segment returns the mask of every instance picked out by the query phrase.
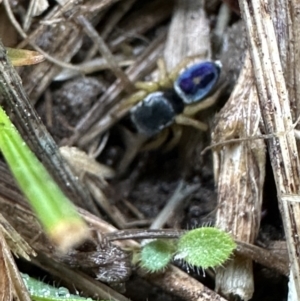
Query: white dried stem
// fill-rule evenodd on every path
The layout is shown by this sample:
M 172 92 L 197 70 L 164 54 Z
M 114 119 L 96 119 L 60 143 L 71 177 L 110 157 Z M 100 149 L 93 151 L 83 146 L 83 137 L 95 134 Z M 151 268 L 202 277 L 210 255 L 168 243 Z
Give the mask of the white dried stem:
M 210 43 L 210 32 L 209 23 L 204 10 L 204 1 L 186 0 L 185 1 L 177 0 L 172 17 L 172 19 L 164 52 L 164 58 L 166 62 L 167 70 L 171 70 L 177 66 L 184 58 L 194 56 L 205 58 L 211 56 Z
M 221 228 L 231 233 L 237 239 L 249 243 L 253 243 L 257 235 L 260 223 L 261 213 L 262 193 L 265 174 L 265 145 L 263 140 L 251 140 L 240 142 L 227 143 L 214 150 L 214 160 L 215 176 L 218 189 L 218 204 L 216 226 Z M 249 54 L 247 54 L 243 69 L 240 75 L 236 86 L 230 98 L 227 103 L 221 111 L 218 118 L 218 122 L 213 134 L 213 142 L 226 141 L 235 138 L 243 138 L 260 135 L 259 125 L 261 120 L 261 117 L 257 94 Z M 249 300 L 252 296 L 254 289 L 252 266 L 252 260 L 236 256 L 231 261 L 226 264 L 226 268 L 218 268 L 216 276 L 216 289 L 227 296 L 232 295 L 238 295 L 244 300 Z
M 300 169 L 298 153 L 294 134 L 291 130 L 293 126 L 290 103 L 287 88 L 288 84 L 285 80 L 275 29 L 270 13 L 273 6 L 273 1 L 261 0 L 239 0 L 242 15 L 246 25 L 257 89 L 259 95 L 260 105 L 266 133 L 271 134 L 278 132 L 283 132 L 287 134 L 275 137 L 268 140 L 269 153 L 270 157 L 277 189 L 277 193 L 285 231 L 291 267 L 291 275 L 294 286 L 293 288 L 294 294 L 293 300 L 299 300 L 300 296 L 300 264 L 299 260 L 300 244 Z M 286 5 L 292 11 L 297 11 L 297 4 L 290 1 L 286 1 Z M 291 35 L 291 30 L 288 39 L 297 37 Z M 280 12 L 283 14 L 288 14 L 289 10 Z M 295 53 L 288 53 L 292 59 Z M 294 92 L 294 86 L 289 89 Z M 291 45 L 294 42 L 289 39 Z M 300 96 L 294 94 L 296 98 Z M 275 25 L 277 20 L 274 19 Z M 289 20 L 288 16 L 285 20 Z M 295 72 L 299 73 L 299 69 Z

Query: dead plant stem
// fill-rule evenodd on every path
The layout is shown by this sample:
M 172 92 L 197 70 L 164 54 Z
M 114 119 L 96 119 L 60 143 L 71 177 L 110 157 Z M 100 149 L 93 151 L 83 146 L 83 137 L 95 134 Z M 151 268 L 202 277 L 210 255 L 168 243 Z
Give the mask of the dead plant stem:
M 275 132 L 287 132 L 287 135 L 272 138 L 268 140 L 268 148 L 277 189 L 277 193 L 285 231 L 291 267 L 291 281 L 296 286 L 291 289 L 297 295 L 290 299 L 299 300 L 300 296 L 300 263 L 299 259 L 300 249 L 300 168 L 298 152 L 295 137 L 293 132 L 288 132 L 288 129 L 292 127 L 292 119 L 287 84 L 285 80 L 275 29 L 270 13 L 270 9 L 272 5 L 272 1 L 262 0 L 239 0 L 242 16 L 245 21 L 255 77 L 266 134 L 271 134 Z M 295 3 L 289 3 L 286 0 L 286 7 L 294 5 L 293 9 L 297 8 Z M 287 14 L 289 10 L 282 10 L 281 14 Z

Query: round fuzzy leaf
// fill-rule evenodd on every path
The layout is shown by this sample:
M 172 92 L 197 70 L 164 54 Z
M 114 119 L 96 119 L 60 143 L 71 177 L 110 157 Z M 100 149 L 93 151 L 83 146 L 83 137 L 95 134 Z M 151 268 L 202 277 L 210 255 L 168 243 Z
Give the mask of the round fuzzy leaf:
M 176 259 L 183 259 L 189 264 L 205 269 L 211 267 L 219 266 L 227 260 L 232 253 L 236 246 L 236 245 L 231 236 L 227 233 L 219 229 L 211 227 L 204 227 L 202 228 L 198 228 L 190 231 L 185 234 L 179 239 L 177 252 L 175 258 Z
M 175 245 L 173 241 L 167 240 L 163 240 L 160 239 L 149 242 L 143 248 L 141 252 L 140 261 L 140 265 L 144 268 L 150 272 L 156 272 L 165 269 L 172 259 L 175 251 Z

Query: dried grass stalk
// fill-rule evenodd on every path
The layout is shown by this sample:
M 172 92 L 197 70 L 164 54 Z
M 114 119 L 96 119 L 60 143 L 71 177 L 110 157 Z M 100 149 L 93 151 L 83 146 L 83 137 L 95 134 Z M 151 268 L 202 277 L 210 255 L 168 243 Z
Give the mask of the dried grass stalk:
M 294 132 L 289 97 L 295 96 L 297 104 L 298 93 L 294 93 L 297 89 L 292 82 L 286 82 L 283 71 L 284 61 L 288 57 L 287 65 L 299 65 L 294 46 L 299 44 L 299 34 L 295 34 L 293 22 L 297 20 L 296 16 L 299 9 L 298 1 L 281 1 L 282 6 L 277 8 L 284 17 L 289 27 L 288 35 L 282 37 L 279 31 L 278 20 L 270 15 L 274 6 L 273 1 L 261 0 L 240 0 L 239 2 L 243 19 L 245 20 L 256 83 L 266 134 L 272 134 L 274 138 L 268 139 L 268 148 L 277 189 L 277 193 L 285 231 L 291 267 L 290 290 L 294 295 L 289 296 L 290 300 L 300 300 L 300 263 L 299 259 L 300 245 L 300 168 L 298 152 Z M 288 40 L 290 47 L 282 59 L 280 56 L 283 37 Z M 299 77 L 299 70 L 294 69 L 294 79 Z M 278 41 L 276 34 L 277 29 Z
M 23 282 L 19 271 L 16 265 L 13 257 L 11 253 L 10 248 L 7 243 L 2 231 L 4 228 L 0 226 L 0 276 L 1 274 L 0 283 L 0 292 L 1 300 L 6 301 L 16 300 L 17 301 L 30 301 L 31 299 L 25 287 Z
M 265 145 L 263 140 L 258 140 L 252 139 L 239 142 L 227 143 L 214 150 L 214 165 L 216 182 L 218 187 L 218 204 L 216 226 L 221 228 L 231 233 L 237 239 L 249 243 L 253 243 L 257 235 L 260 223 L 263 184 L 265 176 Z M 216 127 L 213 133 L 213 142 L 218 143 L 232 139 L 237 139 L 260 135 L 260 130 L 259 128 L 261 117 L 257 94 L 253 76 L 251 63 L 249 54 L 247 54 L 243 68 L 236 86 L 229 100 L 220 113 Z M 216 276 L 216 289 L 226 295 L 238 295 L 244 300 L 249 300 L 252 296 L 254 289 L 252 266 L 252 261 L 240 256 L 236 256 L 226 264 L 226 269 L 218 268 Z

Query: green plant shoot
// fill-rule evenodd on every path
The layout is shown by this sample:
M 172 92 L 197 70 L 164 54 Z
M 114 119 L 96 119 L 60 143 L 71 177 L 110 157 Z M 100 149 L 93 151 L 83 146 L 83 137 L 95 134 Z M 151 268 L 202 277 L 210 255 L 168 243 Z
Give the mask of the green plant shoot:
M 0 106 L 0 149 L 22 191 L 27 198 L 41 222 L 46 232 L 50 238 L 62 252 L 79 243 L 88 236 L 88 228 L 77 212 L 74 206 L 64 194 L 42 164 L 31 151 L 15 128 L 2 108 Z
M 31 65 L 39 63 L 45 60 L 44 56 L 38 52 L 24 49 L 20 49 L 10 48 L 6 47 L 7 53 L 7 55 L 11 62 L 13 66 L 20 66 Z

